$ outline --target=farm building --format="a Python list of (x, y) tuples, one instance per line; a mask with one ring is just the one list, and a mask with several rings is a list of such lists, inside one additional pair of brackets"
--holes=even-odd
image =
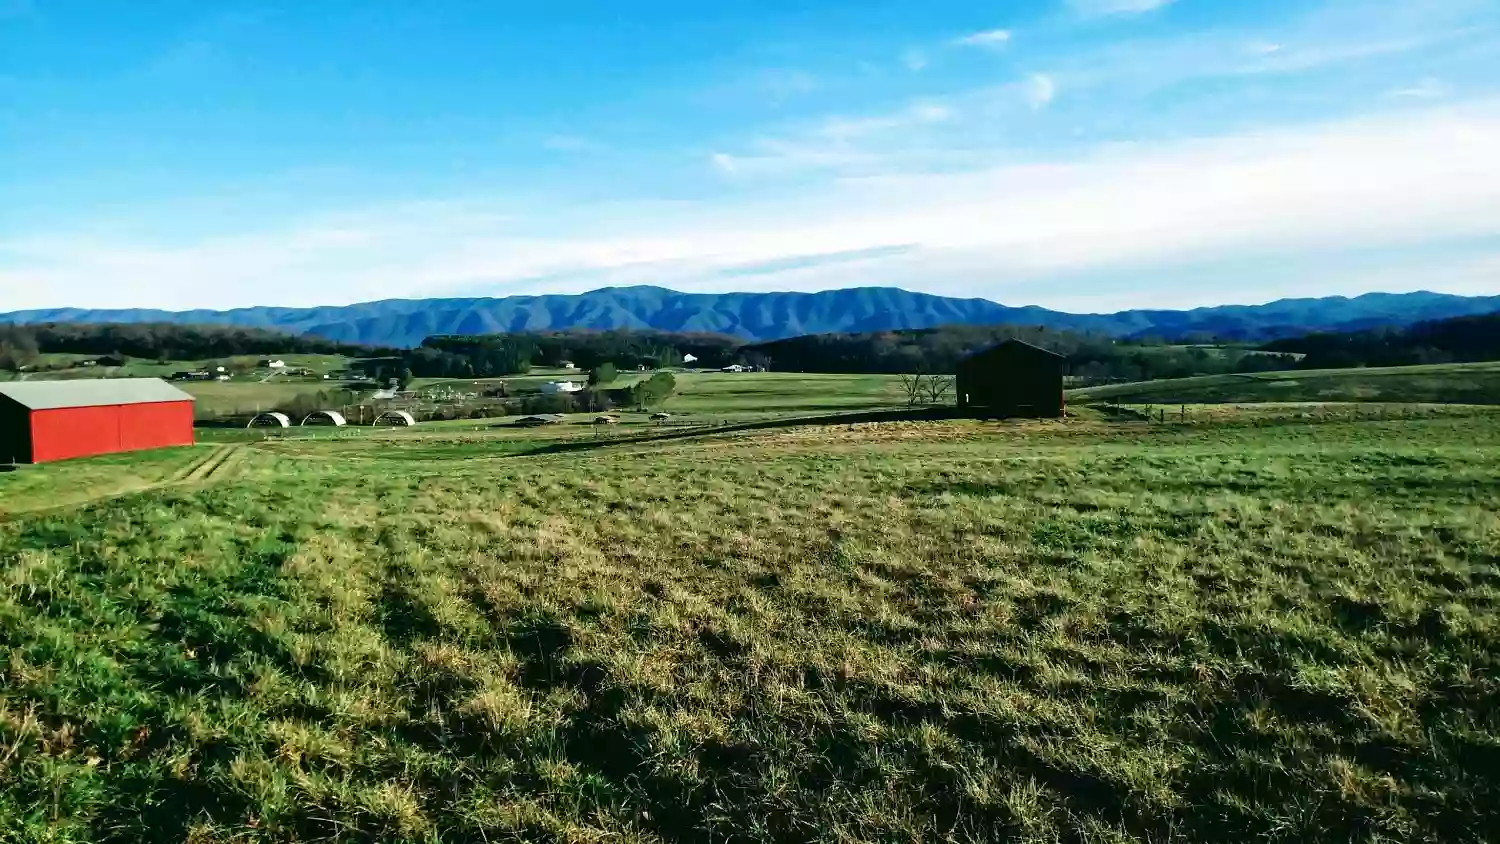
[(980, 414), (1006, 417), (1059, 418), (1064, 413), (1063, 382), (1065, 358), (1051, 351), (1017, 340), (1010, 340), (972, 355), (959, 362), (956, 384), (958, 406)]
[(290, 418), (285, 414), (278, 412), (268, 412), (259, 414), (252, 418), (247, 427), (252, 428), (287, 428), (291, 426)]
[(374, 425), (388, 427), (411, 427), (417, 424), (416, 420), (410, 412), (399, 411), (387, 411), (376, 418)]
[(194, 398), (158, 378), (85, 380), (0, 383), (0, 460), (16, 463), (38, 463), (78, 457), (193, 444)]
[(584, 389), (584, 385), (578, 382), (566, 381), (554, 381), (541, 384), (540, 391), (544, 394), (563, 394), (579, 392)]
[(347, 425), (347, 421), (340, 412), (319, 410), (308, 414), (301, 422), (301, 426), (322, 426), (343, 427)]

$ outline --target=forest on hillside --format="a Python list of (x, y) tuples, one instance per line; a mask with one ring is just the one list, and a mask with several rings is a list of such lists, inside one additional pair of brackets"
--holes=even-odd
[(0, 369), (16, 370), (33, 365), (40, 355), (60, 353), (161, 360), (198, 360), (244, 355), (341, 354), (353, 356), (379, 354), (379, 350), (311, 337), (260, 329), (217, 326), (180, 325), (165, 323), (115, 324), (46, 323), (25, 325), (0, 324)]
[(1354, 367), (1477, 362), (1500, 360), (1500, 313), (1479, 316), (1465, 317), (1419, 323), (1406, 328), (1388, 328), (1336, 333), (1318, 333), (1269, 343), (1265, 349), (1306, 355), (1300, 366), (1312, 369), (1329, 369)]
[(1069, 375), (1082, 382), (1096, 383), (1287, 369), (1297, 365), (1295, 356), (1265, 353), (1249, 348), (1174, 345), (1150, 341), (1123, 341), (1098, 334), (1063, 331), (1035, 326), (961, 326), (905, 331), (807, 336), (743, 347), (741, 353), (770, 362), (773, 369), (825, 373), (869, 373), (954, 372), (960, 359), (1006, 340), (1020, 340), (1066, 355)]

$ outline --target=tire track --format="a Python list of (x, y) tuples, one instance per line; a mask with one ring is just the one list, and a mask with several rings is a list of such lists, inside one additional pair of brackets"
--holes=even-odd
[(207, 454), (190, 462), (157, 485), (170, 485), (184, 482), (199, 471), (206, 465), (211, 463), (220, 457), (226, 446), (214, 446)]
[(67, 510), (83, 509), (116, 498), (196, 484), (233, 479), (241, 465), (249, 458), (248, 446), (241, 444), (214, 446), (209, 453), (188, 463), (170, 476), (160, 481), (125, 487), (76, 501), (7, 513), (0, 513), (0, 522), (12, 521), (21, 518)]
[(218, 472), (223, 465), (234, 455), (237, 450), (235, 446), (217, 446), (214, 454), (198, 464), (178, 483), (184, 484), (200, 482), (208, 479)]

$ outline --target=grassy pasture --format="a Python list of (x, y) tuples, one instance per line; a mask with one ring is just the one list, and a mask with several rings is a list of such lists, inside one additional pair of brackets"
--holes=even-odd
[(170, 477), (193, 460), (199, 450), (191, 448), (173, 448), (134, 454), (112, 455), (40, 466), (21, 466), (0, 474), (0, 517), (21, 512), (60, 507), (146, 488)]
[(809, 414), (893, 407), (906, 403), (895, 375), (851, 375), (768, 372), (760, 373), (728, 373), (707, 372), (677, 374), (677, 393), (663, 405), (668, 411), (713, 414), (729, 417), (746, 414), (789, 413)]
[(1500, 404), (1500, 362), (1376, 368), (1294, 371), (1198, 377), (1101, 386), (1068, 391), (1069, 401), (1116, 401), (1128, 404), (1170, 404), (1287, 402), (1413, 402), (1477, 404)]
[[(522, 434), (434, 430), (239, 446), (190, 481), (0, 525), (0, 841), (846, 841), (1485, 840), (1500, 821), (1500, 415), (1474, 410), (1429, 418), (1325, 421), (1290, 412), (1184, 426), (1071, 422), (858, 424), (733, 433), (552, 455), (507, 456)], [(93, 475), (148, 470), (111, 458), (0, 475), (0, 499)], [(168, 451), (144, 459), (181, 471)]]

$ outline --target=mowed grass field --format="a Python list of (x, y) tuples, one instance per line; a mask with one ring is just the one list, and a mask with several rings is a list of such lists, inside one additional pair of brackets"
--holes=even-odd
[(1375, 368), (1295, 371), (1197, 377), (1101, 386), (1068, 391), (1069, 400), (1081, 402), (1108, 401), (1129, 404), (1169, 404), (1291, 402), (1410, 402), (1500, 405), (1500, 362)]
[[(154, 490), (0, 522), (0, 841), (1318, 841), (1483, 841), (1500, 827), (1500, 416), (1476, 411), (1424, 419), (1325, 421), (1292, 414), (1179, 426), (1087, 421), (1016, 423), (942, 422), (812, 426), (516, 457), (506, 442), (458, 431), (245, 445)], [(113, 458), (0, 474), (0, 497), (48, 494), (45, 482), (136, 471)]]

